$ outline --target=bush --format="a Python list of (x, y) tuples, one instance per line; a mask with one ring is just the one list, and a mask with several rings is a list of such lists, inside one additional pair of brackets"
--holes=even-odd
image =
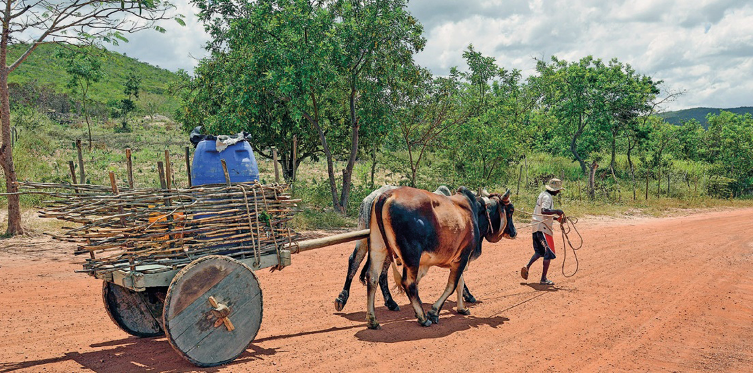
[(734, 194), (734, 190), (737, 183), (737, 180), (721, 176), (712, 176), (707, 182), (706, 187), (708, 195), (713, 197), (720, 198), (732, 198)]

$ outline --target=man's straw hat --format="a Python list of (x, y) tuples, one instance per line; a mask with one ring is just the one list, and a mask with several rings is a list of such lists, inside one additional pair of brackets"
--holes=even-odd
[(547, 182), (546, 186), (545, 186), (547, 190), (552, 191), (558, 191), (564, 189), (562, 186), (562, 182), (561, 180), (556, 178), (552, 178)]

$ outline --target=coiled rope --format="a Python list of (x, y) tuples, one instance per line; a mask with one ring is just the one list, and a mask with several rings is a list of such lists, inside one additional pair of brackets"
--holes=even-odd
[[(576, 227), (578, 220), (577, 218), (572, 218), (565, 216), (564, 222), (560, 220), (560, 224), (563, 242), (563, 250), (564, 254), (561, 268), (563, 276), (567, 278), (572, 277), (579, 271), (579, 262), (577, 256), (577, 252), (583, 245), (583, 239)], [(575, 259), (576, 265), (574, 272), (569, 275), (565, 273), (565, 264), (567, 256), (567, 246), (565, 246), (565, 240), (572, 251)], [(569, 237), (569, 233), (574, 230), (577, 235), (578, 235), (580, 242), (577, 248), (573, 246)]]

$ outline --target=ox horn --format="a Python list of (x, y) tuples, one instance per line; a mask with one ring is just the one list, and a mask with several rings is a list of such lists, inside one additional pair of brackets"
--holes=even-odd
[(490, 195), (490, 193), (485, 189), (487, 188), (483, 188), (480, 193), (484, 197), (489, 197)]
[(507, 189), (503, 196), (502, 195), (502, 199), (504, 199), (509, 197), (511, 193), (510, 189)]

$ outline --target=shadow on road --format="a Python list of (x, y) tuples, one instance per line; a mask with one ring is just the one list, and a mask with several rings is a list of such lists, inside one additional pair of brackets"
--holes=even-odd
[[(164, 337), (154, 338), (145, 338), (130, 337), (91, 345), (89, 346), (98, 350), (89, 352), (68, 352), (61, 356), (43, 359), (18, 362), (0, 362), (0, 372), (10, 372), (23, 369), (35, 371), (42, 371), (44, 365), (69, 361), (75, 362), (87, 369), (97, 372), (150, 372), (159, 371), (182, 372), (197, 371), (197, 367), (185, 360), (172, 348)], [(277, 349), (263, 349), (251, 344), (236, 360), (225, 366), (230, 366), (260, 359), (277, 353)], [(202, 371), (215, 372), (221, 367), (202, 368)]]

